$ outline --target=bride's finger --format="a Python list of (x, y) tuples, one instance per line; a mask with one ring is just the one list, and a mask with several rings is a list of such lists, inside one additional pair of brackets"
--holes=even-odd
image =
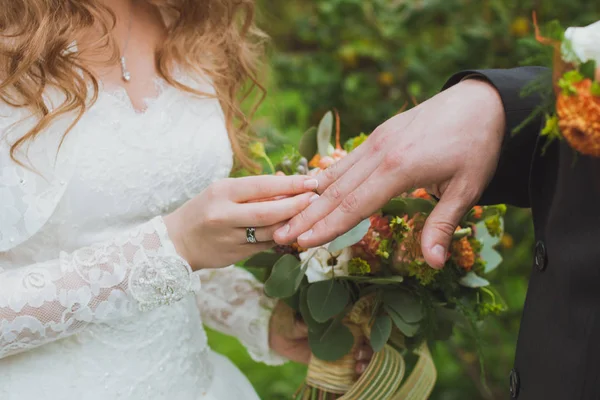
[[(273, 236), (274, 232), (285, 224), (285, 221), (277, 224), (266, 227), (255, 228), (254, 235), (258, 243), (267, 242), (273, 242)], [(237, 231), (236, 236), (240, 238), (240, 243), (247, 243), (247, 233), (246, 228), (239, 228), (235, 230)]]
[(305, 209), (312, 201), (316, 200), (319, 196), (311, 192), (296, 195), (296, 196), (274, 201), (239, 204), (234, 209), (235, 215), (230, 216), (232, 221), (240, 228), (254, 227), (252, 228), (268, 227), (290, 219)]
[(226, 190), (228, 190), (230, 200), (239, 203), (244, 203), (259, 199), (264, 199), (286, 195), (295, 195), (316, 189), (318, 182), (313, 178), (301, 175), (285, 176), (261, 175), (263, 176), (254, 176), (239, 178), (233, 178), (226, 181), (223, 185), (227, 186)]
[(290, 195), (282, 195), (280, 196), (276, 196), (263, 199), (249, 200), (251, 201), (245, 202), (248, 203), (254, 203), (279, 200), (286, 198), (291, 197)]

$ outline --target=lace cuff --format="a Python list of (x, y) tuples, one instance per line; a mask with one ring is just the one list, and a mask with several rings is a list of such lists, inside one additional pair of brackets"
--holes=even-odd
[(251, 342), (241, 340), (242, 344), (246, 347), (249, 354), (254, 361), (261, 362), (268, 365), (276, 366), (285, 364), (288, 360), (271, 349), (269, 342), (270, 328), (269, 330), (271, 316), (272, 316), (277, 300), (266, 298), (269, 300), (265, 306), (265, 307), (260, 310), (258, 315), (254, 322), (256, 326), (257, 337)]
[(190, 291), (198, 289), (199, 284), (190, 267), (177, 253), (169, 237), (162, 218), (158, 217), (136, 229), (107, 242), (83, 248), (71, 253), (62, 252), (58, 259), (0, 273), (0, 358), (44, 344), (76, 333), (84, 329), (87, 324), (132, 316), (140, 310), (145, 311), (180, 300)]
[(263, 286), (251, 273), (241, 268), (232, 266), (216, 270), (202, 270), (198, 272), (202, 283), (202, 289), (197, 294), (197, 300), (204, 323), (213, 329), (238, 338), (247, 349), (251, 357), (256, 361), (271, 365), (280, 365), (288, 361), (270, 349), (269, 342), (269, 323), (276, 301), (267, 297), (264, 293)]

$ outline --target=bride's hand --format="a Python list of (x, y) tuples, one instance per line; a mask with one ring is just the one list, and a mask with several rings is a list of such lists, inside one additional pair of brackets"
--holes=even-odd
[[(310, 361), (311, 352), (308, 340), (308, 327), (304, 322), (296, 318), (293, 310), (285, 303), (280, 301), (277, 305), (272, 315), (269, 328), (270, 332), (269, 339), (271, 349), (289, 360), (301, 363), (306, 364)], [(354, 355), (357, 361), (356, 366), (356, 373), (359, 375), (363, 373), (368, 365), (373, 355), (373, 350), (366, 342), (356, 348)]]
[[(307, 207), (318, 195), (312, 192), (317, 186), (316, 180), (303, 176), (255, 176), (251, 177), (225, 179), (214, 183), (197, 196), (172, 213), (164, 217), (168, 232), (178, 252), (195, 269), (224, 267), (247, 258), (256, 253), (274, 247), (273, 233), (287, 221)], [(258, 243), (248, 243), (246, 237), (246, 228), (255, 228), (255, 235)]]

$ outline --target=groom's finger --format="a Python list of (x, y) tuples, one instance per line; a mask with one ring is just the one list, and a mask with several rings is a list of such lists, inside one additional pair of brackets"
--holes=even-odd
[(380, 167), (374, 172), (358, 187), (344, 198), (340, 205), (328, 215), (318, 221), (312, 228), (298, 237), (298, 244), (305, 248), (315, 247), (328, 242), (345, 233), (386, 204), (388, 200), (396, 195), (395, 190), (402, 192), (410, 188), (410, 180), (402, 179), (403, 173), (395, 170), (393, 174), (401, 184), (400, 188), (397, 184), (393, 186), (389, 184), (389, 176), (383, 173), (384, 168)]
[(377, 168), (377, 160), (373, 160), (365, 159), (351, 166), (349, 170), (329, 186), (317, 200), (290, 221), (288, 226), (275, 233), (274, 238), (277, 242), (284, 243), (288, 243), (294, 240), (313, 227), (316, 223), (324, 218), (339, 206), (348, 208), (353, 205), (345, 205), (349, 200), (348, 196)]
[(430, 266), (434, 268), (439, 269), (443, 267), (446, 261), (452, 237), (461, 219), (470, 209), (475, 203), (479, 197), (478, 193), (474, 192), (469, 181), (465, 179), (458, 182), (452, 182), (442, 195), (439, 202), (426, 220), (422, 235), (422, 251), (425, 259)]
[(336, 181), (362, 159), (363, 156), (366, 152), (368, 146), (363, 144), (343, 158), (321, 172), (315, 177), (318, 182), (318, 187), (317, 192), (322, 193), (333, 183)]

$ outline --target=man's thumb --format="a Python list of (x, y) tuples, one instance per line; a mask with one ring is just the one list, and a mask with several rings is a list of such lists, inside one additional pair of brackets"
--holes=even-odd
[(421, 241), (422, 249), (425, 260), (430, 266), (437, 269), (441, 269), (447, 260), (447, 256), (453, 235), (460, 221), (472, 206), (470, 198), (459, 191), (454, 191), (451, 184), (442, 196), (440, 200), (426, 221), (423, 231)]

